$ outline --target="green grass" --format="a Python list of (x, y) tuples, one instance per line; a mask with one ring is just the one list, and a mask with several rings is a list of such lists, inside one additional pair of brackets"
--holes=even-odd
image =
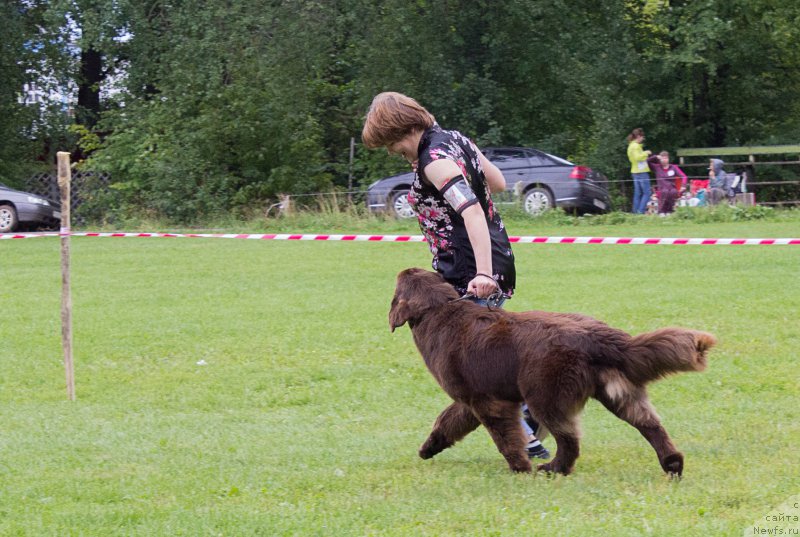
[[(430, 461), (419, 460), (415, 452), (448, 399), (423, 366), (406, 327), (389, 334), (387, 314), (396, 272), (408, 266), (429, 266), (429, 254), (422, 244), (276, 242), (211, 239), (121, 239), (73, 238), (72, 249), (77, 403), (66, 402), (60, 344), (60, 284), (58, 239), (0, 240), (0, 535), (576, 535), (737, 535), (800, 490), (800, 424), (797, 349), (800, 345), (798, 247), (517, 245), (518, 292), (507, 308), (583, 312), (635, 333), (675, 324), (713, 331), (720, 341), (707, 372), (670, 378), (651, 387), (651, 398), (687, 462), (683, 481), (666, 480), (651, 449), (636, 431), (590, 401), (584, 415), (582, 453), (573, 476), (553, 478), (512, 475), (482, 428)], [(511, 234), (745, 237), (798, 236), (797, 222), (698, 223), (649, 219), (605, 226), (518, 221), (511, 217)], [(372, 231), (391, 232), (405, 225), (375, 220)], [(326, 232), (323, 222), (305, 222), (300, 232)]]

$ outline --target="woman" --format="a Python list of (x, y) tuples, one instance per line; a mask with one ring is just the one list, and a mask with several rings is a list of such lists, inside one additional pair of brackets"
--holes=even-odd
[[(415, 100), (400, 93), (386, 92), (375, 96), (368, 111), (362, 133), (363, 142), (368, 148), (386, 147), (390, 153), (399, 155), (409, 162), (416, 173), (408, 198), (433, 255), (432, 266), (462, 295), (479, 304), (498, 307), (513, 294), (515, 283), (514, 257), (504, 225), (492, 202), (491, 191), (502, 192), (506, 185), (502, 172), (484, 156), (480, 150), (460, 132), (441, 129), (431, 114)], [(532, 434), (527, 448), (530, 456), (549, 458), (549, 453)], [(523, 427), (531, 433), (523, 419)]]
[(731, 178), (723, 168), (724, 162), (720, 159), (710, 159), (709, 164), (709, 174), (708, 197), (709, 204), (715, 205), (726, 199), (730, 204), (736, 196), (731, 189)]
[(647, 161), (656, 178), (658, 193), (658, 214), (663, 217), (673, 212), (675, 204), (681, 191), (685, 188), (687, 177), (685, 173), (676, 165), (670, 163), (670, 154), (666, 151), (662, 151), (656, 156), (650, 156)]
[(627, 155), (631, 164), (631, 171), (634, 187), (634, 194), (632, 212), (639, 214), (644, 214), (647, 208), (647, 204), (650, 198), (650, 179), (647, 160), (650, 156), (652, 152), (643, 150), (642, 144), (645, 138), (644, 131), (640, 128), (636, 128), (627, 137), (628, 142)]
[(459, 132), (442, 130), (428, 111), (413, 99), (399, 93), (387, 92), (376, 95), (367, 114), (362, 136), (365, 146), (372, 148), (384, 146), (390, 153), (401, 155), (417, 171), (408, 199), (418, 218), (420, 227), (428, 242), (433, 258), (432, 266), (461, 294), (472, 294), (478, 299), (485, 299), (499, 288), (503, 295), (497, 305), (512, 295), (515, 283), (514, 258), (503, 223), (492, 202), (490, 191), (504, 191), (505, 180), (500, 170), (487, 159), (474, 144)]

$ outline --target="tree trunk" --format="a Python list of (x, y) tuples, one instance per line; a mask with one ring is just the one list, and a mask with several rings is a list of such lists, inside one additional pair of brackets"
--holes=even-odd
[(99, 117), (100, 109), (100, 85), (105, 77), (102, 66), (102, 53), (90, 46), (81, 52), (81, 64), (78, 94), (78, 104), (76, 116), (77, 123), (84, 125), (91, 129), (96, 123)]

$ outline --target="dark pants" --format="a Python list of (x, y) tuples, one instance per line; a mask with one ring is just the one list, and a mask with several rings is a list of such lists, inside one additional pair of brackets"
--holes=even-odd
[(730, 196), (726, 191), (720, 188), (710, 188), (708, 191), (708, 198), (709, 204), (714, 205), (719, 204), (721, 201), (726, 200), (730, 202), (733, 200), (734, 196)]
[(665, 189), (659, 189), (659, 204), (658, 212), (661, 214), (672, 213), (678, 196), (678, 191), (674, 188), (667, 188)]

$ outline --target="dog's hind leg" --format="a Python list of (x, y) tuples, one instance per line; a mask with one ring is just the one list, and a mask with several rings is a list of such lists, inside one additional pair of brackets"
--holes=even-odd
[(491, 436), (498, 449), (505, 458), (512, 472), (531, 472), (531, 465), (525, 448), (526, 438), (520, 420), (520, 403), (516, 402), (494, 400), (484, 402), (474, 407), (475, 412), (480, 420)]
[(661, 467), (667, 474), (678, 477), (682, 476), (684, 458), (674, 445), (650, 402), (645, 389), (640, 387), (634, 387), (630, 390), (619, 394), (602, 387), (595, 393), (595, 398), (599, 401), (611, 412), (637, 429), (651, 445), (657, 454)]
[(424, 459), (428, 459), (456, 443), (479, 426), (480, 422), (469, 407), (455, 401), (443, 411), (436, 420), (432, 431), (419, 450), (419, 456)]

